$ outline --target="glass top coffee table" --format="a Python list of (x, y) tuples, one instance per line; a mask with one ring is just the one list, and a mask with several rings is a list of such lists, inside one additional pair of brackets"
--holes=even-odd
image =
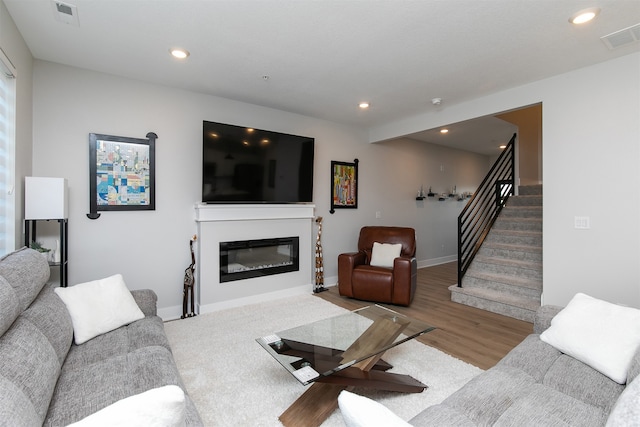
[(387, 372), (392, 366), (381, 359), (385, 351), (436, 328), (378, 305), (373, 305), (364, 308), (256, 339), (259, 344), (299, 381), (305, 385), (313, 383), (310, 388), (279, 417), (284, 426), (308, 426), (320, 425), (337, 406), (337, 395), (344, 389), (355, 386), (410, 393), (422, 392), (427, 386), (409, 376)]

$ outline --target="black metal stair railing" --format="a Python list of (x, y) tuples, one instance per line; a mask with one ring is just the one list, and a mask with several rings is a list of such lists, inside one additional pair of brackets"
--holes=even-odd
[(462, 287), (462, 279), (489, 232), (502, 208), (514, 191), (515, 169), (515, 143), (516, 135), (515, 133), (474, 194), (458, 217), (458, 287)]

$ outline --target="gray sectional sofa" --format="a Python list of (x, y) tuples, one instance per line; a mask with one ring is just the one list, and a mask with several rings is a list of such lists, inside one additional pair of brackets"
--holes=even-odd
[[(167, 385), (177, 385), (184, 389), (165, 334), (162, 321), (156, 314), (156, 294), (150, 290), (131, 291), (135, 300), (144, 314), (144, 318), (92, 339), (81, 345), (73, 344), (73, 325), (65, 304), (54, 292), (52, 285), (46, 284), (50, 273), (48, 264), (38, 252), (24, 248), (0, 258), (0, 426), (62, 426), (81, 420), (89, 415), (125, 398)], [(202, 422), (192, 401), (185, 392), (185, 421), (188, 426), (201, 426)]]
[(408, 422), (415, 426), (582, 426), (640, 426), (640, 348), (636, 351), (629, 368), (626, 384), (619, 384), (585, 364), (551, 346), (540, 339), (540, 334), (550, 326), (552, 318), (560, 311), (562, 307), (544, 306), (536, 313), (533, 333), (516, 347), (495, 366), (475, 378), (440, 404), (427, 408)]

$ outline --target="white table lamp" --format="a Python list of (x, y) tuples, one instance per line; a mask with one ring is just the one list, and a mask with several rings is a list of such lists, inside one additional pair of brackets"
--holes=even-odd
[(68, 218), (68, 190), (67, 179), (63, 178), (37, 177), (25, 177), (25, 220), (48, 219), (64, 219)]

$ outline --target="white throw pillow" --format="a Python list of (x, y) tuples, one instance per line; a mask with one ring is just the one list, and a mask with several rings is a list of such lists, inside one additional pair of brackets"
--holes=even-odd
[(394, 244), (382, 243), (374, 242), (372, 251), (372, 255), (370, 265), (389, 268), (393, 268), (394, 259), (400, 256), (402, 244)]
[(634, 308), (621, 306), (597, 299), (578, 292), (566, 307), (562, 310), (552, 319), (550, 327), (540, 335), (540, 339), (556, 348), (560, 351), (581, 361), (620, 384), (625, 384), (627, 377), (627, 372), (633, 357), (640, 346), (640, 310)]
[(343, 419), (347, 427), (370, 427), (375, 426), (396, 427), (410, 427), (410, 424), (404, 421), (385, 406), (368, 398), (344, 390), (338, 395), (338, 402)]
[(97, 336), (145, 317), (138, 306), (120, 274), (109, 277), (64, 288), (55, 288), (54, 292), (61, 298), (68, 310), (72, 320), (75, 343), (81, 344)]
[(123, 427), (127, 426), (136, 427), (142, 426), (149, 427), (176, 427), (185, 425), (185, 396), (181, 388), (175, 385), (169, 385), (150, 390), (121, 400), (77, 422), (69, 425), (75, 427)]

